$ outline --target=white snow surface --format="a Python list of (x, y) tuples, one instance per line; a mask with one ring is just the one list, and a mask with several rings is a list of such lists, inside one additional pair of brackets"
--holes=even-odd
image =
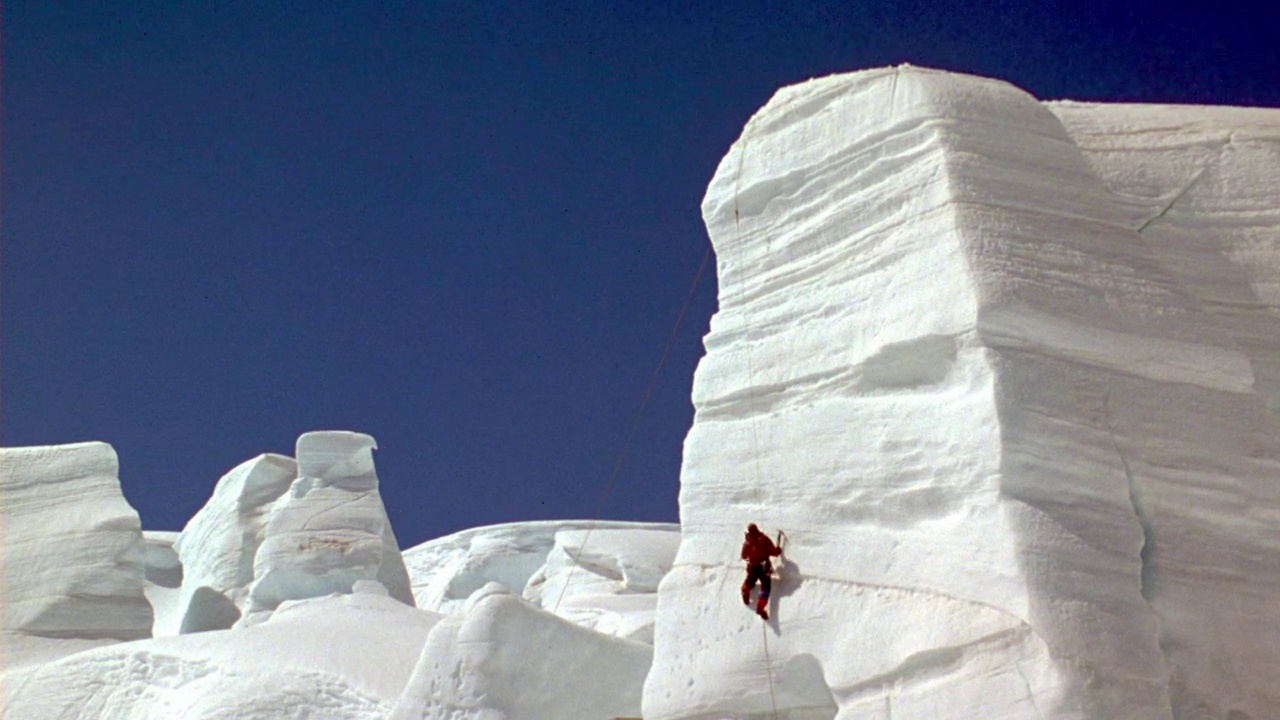
[(1113, 105), (1061, 102), (1048, 104), (1112, 196), (1126, 224), (1139, 232), (1158, 261), (1213, 315), (1252, 364), (1256, 388), (1268, 402), (1272, 413), (1280, 413), (1280, 248), (1280, 202), (1280, 128), (1276, 110), (1226, 107)]
[(46, 718), (75, 718), (81, 720), (193, 720), (306, 718), (310, 720), (383, 720), (399, 697), (432, 627), (441, 619), (439, 615), (415, 609), (380, 594), (356, 593), (282, 603), (267, 621), (254, 626), (114, 644), (65, 657), (57, 661), (4, 673), (4, 719), (9, 720), (40, 720)]
[[(782, 89), (753, 117), (718, 168), (702, 207), (717, 257), (721, 300), (694, 381), (695, 422), (686, 440), (681, 482), (682, 545), (659, 591), (654, 658), (642, 702), (646, 720), (738, 718), (841, 718), (1084, 718), (1262, 720), (1280, 715), (1280, 429), (1267, 401), (1266, 361), (1276, 359), (1274, 284), (1280, 276), (1276, 138), (1280, 111), (1046, 104), (1003, 82), (903, 66), (829, 77)], [(765, 625), (737, 601), (739, 543), (748, 521), (790, 538)]]
[(0, 548), (3, 552), (0, 609), (3, 620), (3, 642), (0, 655), (5, 668), (115, 641), (150, 637), (153, 615), (144, 593), (144, 568), (147, 556), (138, 515), (121, 494), (116, 452), (106, 443), (89, 442), (72, 445), (0, 449)]
[(670, 568), (679, 542), (679, 526), (670, 524), (599, 521), (540, 521), (473, 528), (423, 543), (404, 552), (417, 606), (445, 614), (457, 612), (476, 591), (493, 581), (501, 584), (534, 604), (578, 624), (612, 636), (652, 644), (653, 615), (658, 583)]
[(653, 659), (651, 646), (610, 637), (581, 627), (534, 606), (511, 592), (504, 584), (492, 582), (473, 593), (461, 611), (446, 618), (431, 632), (413, 675), (388, 720), (609, 720), (615, 717), (638, 717), (641, 689)]
[[(357, 580), (380, 581), (395, 599), (413, 604), (409, 579), (379, 493), (372, 453), (377, 443), (368, 435), (343, 431), (308, 432), (297, 439), (296, 459), (268, 453), (239, 465), (220, 479), (209, 501), (186, 526), (174, 544), (182, 560), (183, 572), (176, 632), (185, 633), (228, 628), (238, 623), (259, 621), (282, 601), (349, 592)], [(167, 622), (164, 634), (176, 628)]]
[(144, 577), (144, 593), (153, 610), (154, 619), (151, 630), (152, 636), (171, 636), (179, 633), (183, 607), (181, 592), (183, 569), (181, 559), (173, 546), (181, 533), (168, 531), (144, 531), (143, 536), (145, 552)]

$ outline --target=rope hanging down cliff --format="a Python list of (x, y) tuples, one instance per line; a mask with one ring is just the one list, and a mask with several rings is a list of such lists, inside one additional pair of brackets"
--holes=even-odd
[(707, 267), (712, 253), (712, 247), (708, 242), (683, 304), (678, 313), (660, 358), (652, 373), (627, 435), (592, 516), (591, 521), (576, 554), (571, 555), (572, 561), (569, 572), (552, 609), (552, 614), (556, 613), (578, 567), (580, 558), (597, 523), (603, 514), (610, 492), (618, 477), (623, 464), (639, 428), (640, 422), (657, 382), (660, 372), (668, 358), (678, 336), (681, 325)]
[[(739, 155), (734, 184), (734, 222), (735, 240), (741, 247), (741, 238), (739, 198), (742, 170), (749, 142), (751, 123), (749, 120), (742, 137), (742, 148)], [(772, 669), (772, 661), (768, 645), (767, 613), (761, 613), (762, 617), (761, 625), (763, 641), (764, 656), (774, 720), (779, 718), (777, 705), (775, 684)], [(760, 487), (760, 455), (756, 416), (751, 413), (750, 418), (754, 478), (756, 487)], [(748, 373), (748, 388), (755, 389), (754, 372), (750, 352), (743, 351)], [(743, 312), (744, 337), (750, 337), (748, 314)], [(784, 534), (779, 529), (778, 546), (782, 545)], [(768, 592), (765, 596), (767, 602)]]

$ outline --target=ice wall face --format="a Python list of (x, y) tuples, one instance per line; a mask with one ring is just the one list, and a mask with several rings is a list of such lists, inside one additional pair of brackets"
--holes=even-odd
[(1162, 619), (1161, 643), (1168, 658), (1175, 717), (1221, 717), (1232, 709), (1225, 698), (1247, 697), (1261, 687), (1269, 701), (1253, 718), (1277, 714), (1276, 662), (1274, 605), (1280, 591), (1276, 573), (1277, 485), (1275, 421), (1280, 409), (1280, 111), (1242, 108), (1051, 103), (1047, 106), (1057, 115), (1122, 212), (1124, 224), (1137, 230), (1156, 259), (1200, 304), (1250, 362), (1256, 390), (1270, 409), (1271, 418), (1260, 418), (1256, 407), (1233, 396), (1193, 389), (1177, 395), (1166, 392), (1130, 403), (1113, 414), (1119, 449), (1130, 463), (1135, 501), (1141, 507), (1151, 542), (1145, 592)]
[[(1254, 366), (1221, 321), (1147, 245), (1127, 209), (1053, 114), (1030, 96), (1004, 83), (905, 67), (826, 78), (782, 90), (752, 119), (714, 177), (702, 209), (719, 260), (720, 304), (694, 381), (695, 422), (686, 441), (681, 494), (683, 545), (659, 593), (654, 664), (643, 696), (645, 718), (769, 717), (806, 718), (1097, 718), (1270, 717), (1280, 712), (1280, 622), (1266, 608), (1279, 589), (1280, 433), (1254, 383)], [(737, 601), (741, 531), (751, 521), (789, 534), (788, 558), (766, 628)]]
[(1048, 104), (1120, 207), (1126, 225), (1138, 231), (1161, 263), (1217, 320), (1252, 362), (1256, 388), (1265, 397), (1273, 413), (1280, 413), (1280, 241), (1280, 211), (1276, 201), (1280, 180), (1280, 127), (1275, 110), (1220, 107), (1116, 105), (1060, 102)]
[(30, 655), (50, 656), (95, 644), (150, 637), (153, 613), (144, 595), (143, 578), (146, 555), (138, 515), (121, 494), (116, 453), (105, 443), (94, 442), (57, 446), (0, 449), (0, 507), (3, 511), (0, 540), (3, 551), (3, 583), (0, 587), (4, 637), (3, 661), (10, 668)]

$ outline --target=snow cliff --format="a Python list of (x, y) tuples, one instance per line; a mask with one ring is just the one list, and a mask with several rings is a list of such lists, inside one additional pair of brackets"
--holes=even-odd
[(3, 551), (0, 609), (3, 619), (3, 667), (13, 667), (30, 660), (43, 659), (110, 642), (150, 637), (153, 615), (144, 593), (144, 568), (147, 556), (138, 515), (120, 493), (116, 452), (106, 443), (91, 442), (53, 447), (11, 448), (0, 450), (0, 547)]
[(1280, 413), (1280, 251), (1276, 239), (1280, 231), (1280, 211), (1276, 201), (1280, 180), (1280, 129), (1275, 110), (1246, 108), (1141, 106), (1060, 102), (1048, 104), (1111, 195), (1127, 226), (1139, 232), (1157, 259), (1218, 321), (1252, 365), (1256, 390), (1266, 399), (1273, 413)]
[[(1276, 278), (1280, 276), (1276, 166), (1280, 112), (1046, 105), (1006, 83), (903, 66), (826, 78), (783, 89), (750, 121), (712, 179), (702, 209), (718, 260), (720, 302), (694, 382), (695, 421), (686, 441), (680, 500), (683, 542), (659, 593), (654, 664), (643, 695), (645, 718), (831, 718), (1263, 718), (1280, 716), (1280, 479), (1280, 430), (1266, 400), (1275, 356)], [(737, 549), (748, 521), (787, 531), (787, 561), (765, 626), (737, 601)]]

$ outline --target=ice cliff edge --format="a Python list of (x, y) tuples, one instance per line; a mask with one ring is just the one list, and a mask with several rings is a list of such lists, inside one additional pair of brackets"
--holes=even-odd
[[(1162, 718), (1203, 717), (1258, 720), (1280, 714), (1280, 538), (1280, 440), (1273, 391), (1280, 298), (1279, 111), (1042, 103), (1007, 83), (904, 66), (830, 77), (783, 89), (752, 118), (711, 181), (702, 209), (718, 261), (720, 299), (694, 383), (695, 421), (686, 441), (681, 493), (682, 545), (659, 593), (654, 660), (642, 703), (648, 720), (707, 718)], [(789, 533), (788, 563), (766, 627), (737, 602), (737, 545), (748, 520)]]

